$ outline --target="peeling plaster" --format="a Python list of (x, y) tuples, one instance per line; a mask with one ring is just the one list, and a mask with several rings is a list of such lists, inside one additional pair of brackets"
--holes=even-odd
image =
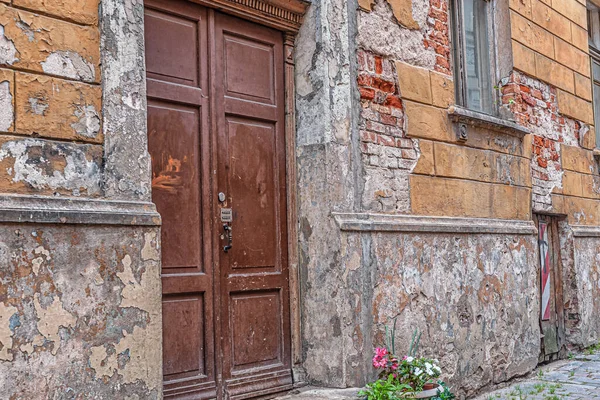
[(29, 111), (34, 114), (37, 115), (45, 115), (46, 111), (49, 107), (48, 101), (45, 97), (41, 96), (39, 97), (32, 97), (28, 99), (29, 105)]
[(19, 60), (16, 57), (17, 51), (14, 44), (12, 40), (8, 39), (5, 35), (5, 30), (3, 25), (0, 25), (0, 64), (4, 64), (11, 65)]
[[(8, 174), (13, 176), (12, 182), (24, 182), (37, 189), (50, 188), (54, 190), (59, 188), (71, 190), (74, 195), (78, 195), (81, 188), (85, 189), (89, 195), (99, 192), (100, 176), (100, 169), (96, 162), (88, 160), (84, 152), (78, 148), (36, 139), (24, 139), (26, 140), (11, 141), (4, 143), (0, 149), (0, 161), (9, 158), (14, 159), (14, 164), (7, 170)], [(30, 161), (29, 154), (32, 148), (40, 148), (43, 152), (52, 150), (65, 159), (65, 165), (63, 171), (54, 170), (52, 175), (48, 175), (43, 166), (49, 161), (42, 156), (37, 164)]]
[(96, 138), (100, 131), (100, 118), (93, 105), (89, 105), (84, 107), (78, 107), (74, 114), (80, 120), (77, 122), (70, 125), (75, 131), (79, 135), (91, 138)]
[(58, 51), (50, 54), (45, 61), (41, 63), (43, 71), (48, 74), (71, 78), (87, 82), (95, 82), (95, 70), (93, 64), (86, 61), (78, 53), (67, 51)]
[[(97, 377), (112, 377), (115, 373), (122, 376), (124, 383), (134, 383), (141, 378), (148, 378), (147, 361), (144, 359), (146, 350), (152, 350), (144, 348), (147, 334), (146, 330), (136, 327), (131, 335), (123, 330), (123, 338), (108, 352), (105, 346), (94, 347), (91, 349), (90, 366), (95, 372)], [(161, 379), (144, 379), (150, 389), (155, 389), (162, 384)], [(124, 365), (119, 366), (119, 356), (125, 354), (130, 354)]]
[(17, 314), (18, 310), (12, 306), (6, 306), (0, 302), (0, 360), (11, 361), (13, 360), (13, 354), (8, 352), (12, 348), (13, 342), (13, 331), (10, 326), (10, 320), (13, 315)]
[(105, 170), (104, 189), (105, 193), (115, 199), (141, 200), (150, 200), (151, 188), (150, 157), (147, 151), (147, 125), (146, 106), (143, 20), (144, 22), (143, 3), (137, 0), (129, 0), (121, 1), (111, 0), (102, 2), (101, 28), (102, 36), (101, 44), (103, 97), (102, 108), (105, 154)]
[[(16, 26), (23, 31), (23, 32), (28, 38), (29, 42), (33, 42), (35, 39), (35, 31), (31, 28), (30, 24), (22, 20), (20, 20), (16, 22)], [(39, 30), (36, 31), (39, 32)]]
[(13, 124), (14, 120), (13, 97), (11, 93), (10, 82), (4, 81), (0, 83), (0, 131), (8, 131)]
[[(141, 259), (146, 237), (153, 247), (159, 246), (157, 228), (48, 225), (23, 231), (12, 225), (0, 226), (0, 279), (0, 358), (11, 362), (0, 362), (1, 398), (58, 399), (68, 393), (70, 398), (95, 398), (120, 399), (137, 396), (144, 399), (155, 400), (162, 398), (161, 356), (162, 352), (161, 318), (160, 261)], [(31, 271), (41, 258), (44, 262), (36, 274)], [(5, 307), (8, 298), (12, 308)]]
[(145, 238), (144, 246), (142, 250), (142, 260), (151, 260), (160, 261), (160, 252), (158, 248), (158, 243), (156, 243), (157, 237), (156, 232), (145, 233), (144, 239)]
[(61, 340), (59, 333), (60, 327), (69, 328), (75, 326), (77, 319), (63, 308), (58, 296), (54, 297), (53, 302), (49, 305), (45, 307), (40, 304), (40, 296), (37, 292), (33, 300), (39, 321), (38, 322), (38, 329), (41, 334), (55, 344), (52, 353), (55, 356), (60, 346)]
[(377, 0), (372, 12), (358, 12), (358, 34), (357, 41), (358, 47), (383, 56), (433, 70), (436, 63), (436, 52), (432, 49), (425, 49), (423, 44), (426, 36), (426, 20), (429, 1), (421, 0), (413, 1), (413, 15), (416, 22), (421, 28), (417, 30), (408, 29), (399, 25), (390, 6), (386, 0)]

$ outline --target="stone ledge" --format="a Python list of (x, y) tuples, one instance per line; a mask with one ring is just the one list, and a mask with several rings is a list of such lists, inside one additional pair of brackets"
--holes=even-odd
[(491, 130), (519, 137), (522, 137), (530, 133), (530, 130), (512, 121), (496, 117), (483, 113), (466, 109), (459, 106), (453, 105), (448, 108), (448, 115), (453, 122), (479, 127), (487, 128)]
[(594, 226), (576, 225), (572, 225), (571, 227), (573, 234), (574, 237), (600, 237), (600, 226)]
[(16, 223), (61, 224), (121, 225), (136, 226), (161, 226), (161, 218), (152, 202), (134, 202), (93, 199), (62, 198), (35, 196), (0, 195), (0, 222)]
[(507, 234), (530, 235), (537, 234), (537, 230), (533, 221), (491, 219), (479, 218), (438, 217), (358, 213), (331, 213), (342, 231), (387, 232), (425, 233), (492, 234)]

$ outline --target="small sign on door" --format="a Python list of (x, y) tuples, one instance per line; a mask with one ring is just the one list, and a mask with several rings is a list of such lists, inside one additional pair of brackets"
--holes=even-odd
[(233, 218), (232, 208), (221, 208), (221, 221), (224, 222), (232, 222)]

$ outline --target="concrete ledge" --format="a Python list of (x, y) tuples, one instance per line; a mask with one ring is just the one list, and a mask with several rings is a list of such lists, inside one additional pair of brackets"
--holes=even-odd
[(576, 237), (600, 237), (600, 226), (592, 226), (576, 225), (572, 225), (571, 228), (573, 232), (573, 236)]
[(455, 105), (448, 108), (448, 114), (452, 121), (469, 125), (487, 128), (496, 131), (513, 135), (518, 137), (522, 137), (530, 133), (530, 130), (514, 122), (471, 110)]
[(161, 226), (161, 218), (153, 203), (104, 200), (100, 199), (85, 199), (54, 197), (10, 195), (0, 195), (0, 222), (51, 224), (81, 224), (104, 225)]
[(403, 215), (371, 214), (365, 213), (331, 213), (342, 231), (381, 232), (411, 232), (434, 233), (452, 233), (467, 234), (471, 233), (486, 234), (507, 234), (530, 235), (537, 234), (537, 230), (533, 221), (474, 218), (442, 217), (438, 217)]

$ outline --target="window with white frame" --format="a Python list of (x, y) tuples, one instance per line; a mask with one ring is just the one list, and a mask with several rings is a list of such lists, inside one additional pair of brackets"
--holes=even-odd
[(600, 9), (596, 6), (594, 4), (588, 3), (588, 26), (589, 48), (591, 59), (591, 63), (593, 95), (594, 116), (596, 143), (596, 147), (600, 147)]
[(452, 4), (453, 16), (453, 48), (457, 103), (467, 109), (492, 115), (497, 114), (495, 86), (496, 76), (494, 65), (493, 30), (493, 5), (491, 0), (454, 0)]

